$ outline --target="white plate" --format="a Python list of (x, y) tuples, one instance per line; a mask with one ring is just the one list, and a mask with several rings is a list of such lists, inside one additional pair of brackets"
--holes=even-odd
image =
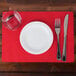
[(38, 21), (34, 21), (32, 22), (31, 22), (24, 26), (25, 27), (21, 30), (20, 37), (20, 41), (21, 45), (24, 49), (26, 51), (29, 53), (34, 54), (41, 54), (47, 51), (51, 46), (53, 42), (53, 34), (51, 28), (48, 28), (50, 27), (46, 24), (42, 22)]

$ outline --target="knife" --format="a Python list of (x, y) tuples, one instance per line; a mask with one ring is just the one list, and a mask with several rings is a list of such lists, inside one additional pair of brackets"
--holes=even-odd
[(66, 61), (66, 49), (67, 47), (66, 46), (67, 34), (68, 23), (68, 19), (69, 15), (67, 13), (64, 19), (64, 39), (63, 50), (62, 57), (62, 61)]

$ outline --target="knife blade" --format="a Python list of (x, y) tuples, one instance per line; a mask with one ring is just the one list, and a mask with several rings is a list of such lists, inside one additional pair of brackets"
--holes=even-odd
[(68, 26), (68, 19), (69, 15), (68, 14), (65, 16), (64, 23), (64, 38), (67, 34), (67, 30)]
[(67, 49), (66, 44), (67, 35), (68, 23), (68, 19), (69, 15), (67, 13), (64, 19), (64, 40), (63, 49), (62, 60), (65, 61), (66, 61), (66, 47)]

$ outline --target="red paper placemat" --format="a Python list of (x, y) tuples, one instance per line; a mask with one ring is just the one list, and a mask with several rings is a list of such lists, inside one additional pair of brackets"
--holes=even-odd
[[(61, 20), (61, 26), (60, 41), (60, 47), (61, 53), (62, 55), (63, 47), (63, 42), (64, 38), (63, 40), (64, 32), (64, 19), (66, 14), (69, 14), (68, 30), (67, 33), (67, 49), (66, 53), (67, 52), (66, 54), (67, 58), (66, 62), (74, 62), (74, 33), (73, 18), (73, 13), (71, 12), (19, 12), (22, 18), (22, 24), (20, 28), (19, 28), (15, 31), (8, 30), (3, 24), (2, 27), (2, 62), (63, 62), (62, 60), (58, 61), (57, 58), (57, 37), (55, 32), (54, 21), (55, 23), (55, 18), (60, 18)], [(20, 33), (22, 29), (27, 23), (31, 22), (32, 21), (40, 21), (44, 22), (52, 29), (54, 37), (54, 40), (51, 48), (46, 52), (42, 54), (38, 55), (29, 54), (29, 53), (24, 50), (21, 46), (19, 39)]]

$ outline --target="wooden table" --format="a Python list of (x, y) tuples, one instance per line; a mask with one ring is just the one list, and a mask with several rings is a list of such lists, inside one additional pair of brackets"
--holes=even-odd
[[(74, 72), (73, 75), (76, 71), (76, 25), (75, 27), (76, 23), (76, 0), (0, 0), (0, 59), (1, 61), (2, 47), (2, 26), (1, 22), (2, 12), (5, 11), (11, 10), (26, 11), (73, 11), (74, 13), (74, 48), (75, 62), (73, 63), (66, 63), (68, 64), (62, 63), (4, 63), (0, 62), (0, 72), (6, 72), (4, 73), (8, 72), (12, 72), (10, 73), (15, 72), (19, 72), (34, 73), (38, 73), (37, 76), (39, 73), (43, 73), (56, 72)], [(30, 75), (28, 73), (28, 75), (26, 74), (28, 76)], [(45, 73), (44, 75), (46, 75)]]

